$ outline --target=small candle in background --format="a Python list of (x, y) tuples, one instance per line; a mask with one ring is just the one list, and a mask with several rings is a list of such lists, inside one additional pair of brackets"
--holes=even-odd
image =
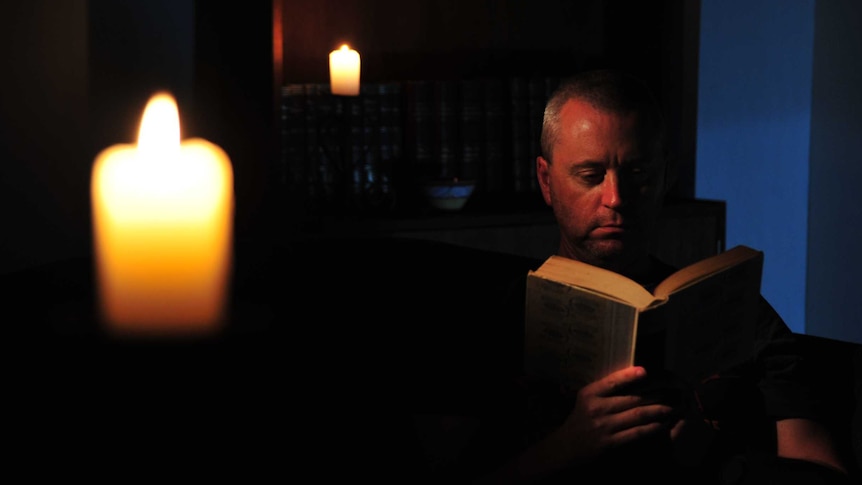
[(329, 55), (331, 92), (336, 95), (355, 96), (359, 95), (360, 77), (360, 56), (358, 52), (349, 48), (348, 44), (344, 44), (337, 50), (332, 51)]
[(149, 99), (143, 115), (137, 145), (115, 145), (104, 150), (97, 156), (92, 170), (91, 193), (94, 239), (101, 318), (110, 333), (135, 336), (200, 335), (217, 331), (224, 321), (232, 256), (234, 200), (232, 168), (227, 154), (218, 146), (200, 138), (180, 142), (179, 113), (174, 97), (166, 93), (158, 93)]

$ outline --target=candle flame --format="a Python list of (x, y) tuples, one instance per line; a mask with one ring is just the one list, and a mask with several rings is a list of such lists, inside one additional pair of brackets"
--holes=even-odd
[(145, 108), (138, 136), (138, 149), (143, 156), (150, 160), (169, 160), (175, 157), (180, 148), (180, 125), (178, 108), (174, 97), (167, 93), (161, 92), (152, 96)]

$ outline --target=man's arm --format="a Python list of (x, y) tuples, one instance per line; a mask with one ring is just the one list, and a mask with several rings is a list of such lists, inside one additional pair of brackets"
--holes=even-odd
[(574, 407), (561, 426), (522, 452), (513, 460), (497, 471), (477, 482), (483, 484), (501, 484), (532, 483), (571, 467), (575, 467), (589, 463), (607, 451), (669, 430), (680, 414), (680, 410), (662, 400), (661, 392), (641, 392), (633, 389), (647, 380), (646, 371), (641, 367), (628, 367), (611, 374), (582, 388), (578, 393)]
[(841, 458), (836, 444), (830, 432), (821, 424), (813, 420), (796, 418), (792, 419), (784, 419), (777, 422), (777, 453), (780, 457), (805, 460), (834, 468), (847, 474), (847, 470)]

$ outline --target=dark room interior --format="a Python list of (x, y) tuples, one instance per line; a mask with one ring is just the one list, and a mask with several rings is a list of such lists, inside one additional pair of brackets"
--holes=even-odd
[[(117, 477), (132, 470), (140, 477), (223, 478), (248, 481), (295, 476), (295, 466), (320, 477), (369, 476), (384, 482), (421, 482), (421, 445), (410, 431), (414, 414), (473, 405), (499, 337), (486, 310), (500, 305), (505, 283), (556, 250), (558, 228), (535, 183), (536, 128), (546, 96), (562, 76), (593, 67), (621, 68), (641, 77), (657, 94), (669, 124), (669, 157), (677, 171), (660, 221), (665, 236), (652, 242), (654, 252), (672, 264), (685, 265), (729, 247), (727, 202), (696, 197), (701, 0), (623, 1), (257, 0), (222, 2), (191, 0), (19, 0), (0, 6), (0, 50), (7, 65), (0, 83), (0, 198), (5, 229), (0, 236), (0, 289), (8, 309), (4, 321), (13, 385), (11, 420), (22, 466), (62, 468), (81, 476)], [(178, 104), (182, 138), (201, 137), (221, 147), (231, 157), (235, 206), (225, 324), (217, 335), (187, 339), (115, 339), (100, 326), (90, 186), (94, 159), (107, 146), (135, 141), (145, 103), (159, 89), (172, 92)], [(862, 324), (855, 313), (831, 327), (808, 324), (807, 350), (824, 374), (823, 390), (835, 406), (835, 429), (855, 473), (862, 474), (862, 342), (854, 341)], [(446, 159), (442, 143), (429, 145), (431, 159), (419, 155), (416, 93), (424, 87), (436, 93), (434, 110), (448, 87), (463, 96), (450, 107), (456, 117), (466, 114), (468, 86), (489, 97), (501, 87), (503, 136), (482, 142), (475, 166), (459, 151), (452, 169), (435, 161)], [(361, 93), (355, 97), (330, 95), (328, 53), (346, 42), (361, 53)], [(390, 147), (378, 133), (347, 174), (335, 162), (348, 160), (359, 110), (401, 114), (383, 133), (401, 135)], [(475, 180), (475, 191), (460, 211), (432, 207), (422, 189), (427, 181), (455, 177)], [(468, 144), (465, 123), (453, 125), (458, 151)]]

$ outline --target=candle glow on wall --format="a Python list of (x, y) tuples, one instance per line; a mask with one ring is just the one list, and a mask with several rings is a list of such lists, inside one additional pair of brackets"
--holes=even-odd
[(138, 336), (197, 335), (216, 332), (224, 322), (232, 258), (234, 203), (233, 172), (229, 157), (220, 147), (198, 137), (180, 142), (179, 114), (175, 99), (163, 91), (151, 97), (144, 111), (137, 145), (119, 144), (105, 149), (96, 157), (91, 176), (91, 193), (94, 245), (99, 293), (99, 305), (102, 321), (111, 333)]
[(331, 93), (336, 95), (355, 96), (359, 95), (360, 77), (360, 56), (358, 52), (352, 49), (346, 43), (339, 48), (329, 53)]

